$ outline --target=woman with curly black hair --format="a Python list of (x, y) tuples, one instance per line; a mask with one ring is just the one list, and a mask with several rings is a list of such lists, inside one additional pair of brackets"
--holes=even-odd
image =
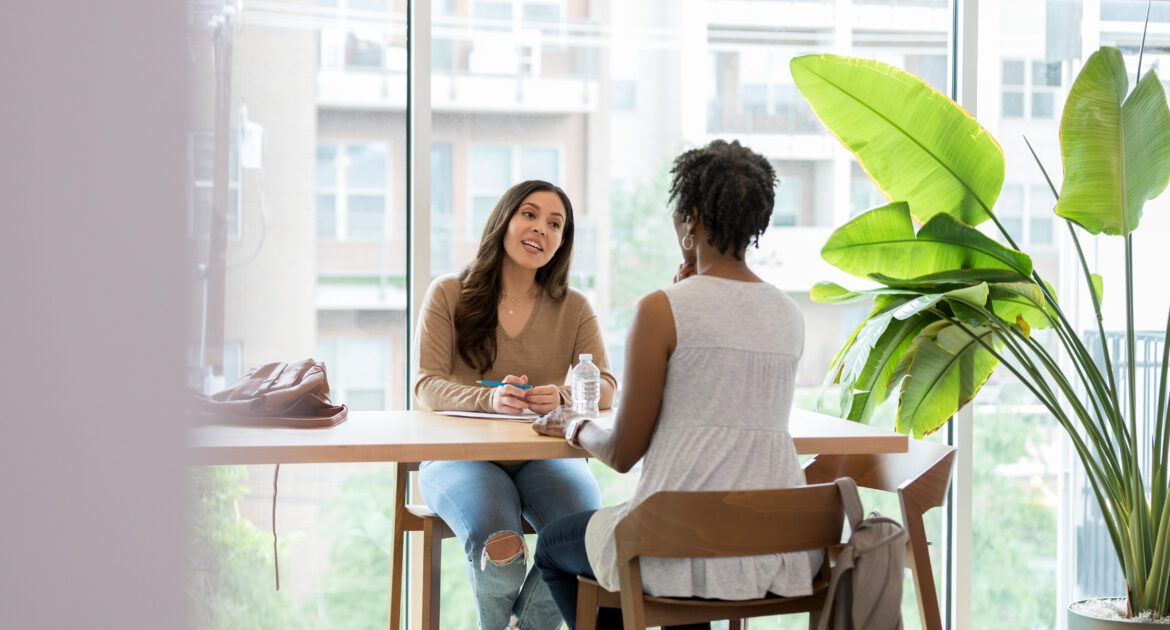
[[(803, 350), (804, 322), (795, 301), (761, 279), (747, 265), (744, 253), (768, 227), (774, 200), (775, 174), (768, 160), (735, 142), (716, 141), (705, 147), (685, 152), (675, 160), (670, 195), (683, 262), (673, 285), (641, 299), (628, 337), (622, 400), (612, 429), (608, 430), (561, 407), (539, 420), (533, 427), (541, 433), (562, 437), (622, 473), (642, 459), (642, 472), (632, 500), (624, 504), (568, 516), (550, 523), (540, 535), (535, 562), (570, 628), (576, 627), (577, 575), (594, 578), (607, 590), (618, 591), (618, 572), (613, 534), (616, 524), (636, 505), (658, 491), (743, 490), (804, 485), (804, 479), (788, 429), (797, 365)], [(643, 558), (641, 564), (644, 592), (658, 596), (738, 600), (760, 598), (769, 592), (786, 597), (810, 594), (814, 562), (819, 563), (819, 554), (797, 553), (737, 558), (683, 559)], [(621, 628), (620, 611), (602, 610), (598, 628)]]

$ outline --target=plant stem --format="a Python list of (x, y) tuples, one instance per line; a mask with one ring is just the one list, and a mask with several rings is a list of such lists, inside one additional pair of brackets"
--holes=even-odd
[[(1102, 354), (1106, 368), (1106, 374), (1109, 380), (1110, 392), (1117, 391), (1110, 354), (1108, 348), (1103, 322), (1100, 300), (1092, 281), (1092, 276), (1088, 268), (1081, 244), (1071, 221), (1066, 219), (1065, 222), (1075, 246), (1075, 248), (1085, 281), (1091, 298), (1099, 333)], [(1040, 169), (1047, 182), (1055, 200), (1059, 203), (1059, 194), (1053, 182), (1034, 149), (1025, 135), (1023, 138), (1037, 165)], [(1113, 400), (1115, 408), (1117, 407), (1117, 400), (1115, 396)], [(1121, 410), (1117, 409), (1119, 415)]]
[(1167, 452), (1170, 447), (1170, 423), (1167, 423), (1167, 400), (1170, 394), (1167, 390), (1168, 374), (1170, 367), (1170, 309), (1168, 309), (1166, 326), (1163, 337), (1160, 383), (1157, 392), (1158, 399), (1153, 439), (1154, 449), (1151, 465), (1153, 471), (1151, 484), (1153, 509), (1156, 515), (1165, 509), (1167, 496)]

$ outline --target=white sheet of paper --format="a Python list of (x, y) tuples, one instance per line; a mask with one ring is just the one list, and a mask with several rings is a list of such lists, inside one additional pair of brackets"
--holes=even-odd
[(435, 411), (439, 414), (458, 417), (499, 419), (517, 421), (532, 422), (539, 416), (532, 412), (521, 414), (503, 414), (482, 412), (453, 410), (455, 411)]

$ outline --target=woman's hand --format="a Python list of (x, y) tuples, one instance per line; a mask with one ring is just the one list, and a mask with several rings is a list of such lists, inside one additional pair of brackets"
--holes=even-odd
[(502, 380), (506, 385), (492, 389), (491, 405), (494, 412), (504, 414), (520, 414), (530, 407), (526, 399), (526, 392), (532, 391), (522, 389), (514, 385), (527, 384), (527, 375), (518, 376), (507, 375)]
[(560, 438), (564, 438), (566, 426), (576, 415), (570, 406), (558, 406), (548, 413), (536, 419), (532, 426), (534, 431), (542, 435)]
[(561, 401), (559, 389), (554, 385), (544, 385), (525, 390), (525, 401), (533, 412), (540, 414), (545, 414), (551, 412), (559, 406)]
[(697, 272), (694, 261), (684, 261), (679, 267), (678, 271), (673, 281), (675, 283), (697, 274)]

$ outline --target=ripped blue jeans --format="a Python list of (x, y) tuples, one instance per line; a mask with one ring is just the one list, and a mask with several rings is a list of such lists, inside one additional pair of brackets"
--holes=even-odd
[(493, 558), (486, 553), (485, 544), (498, 538), (522, 534), (522, 517), (538, 532), (547, 524), (563, 516), (600, 507), (600, 489), (582, 459), (556, 459), (506, 464), (470, 461), (445, 461), (425, 462), (420, 466), (419, 483), (424, 500), (452, 529), (462, 544), (468, 561), (468, 570), (481, 630), (503, 630), (511, 626), (526, 630), (554, 630), (562, 624), (560, 613), (538, 571), (528, 569), (529, 554), (522, 541), (518, 554), (507, 558)]

